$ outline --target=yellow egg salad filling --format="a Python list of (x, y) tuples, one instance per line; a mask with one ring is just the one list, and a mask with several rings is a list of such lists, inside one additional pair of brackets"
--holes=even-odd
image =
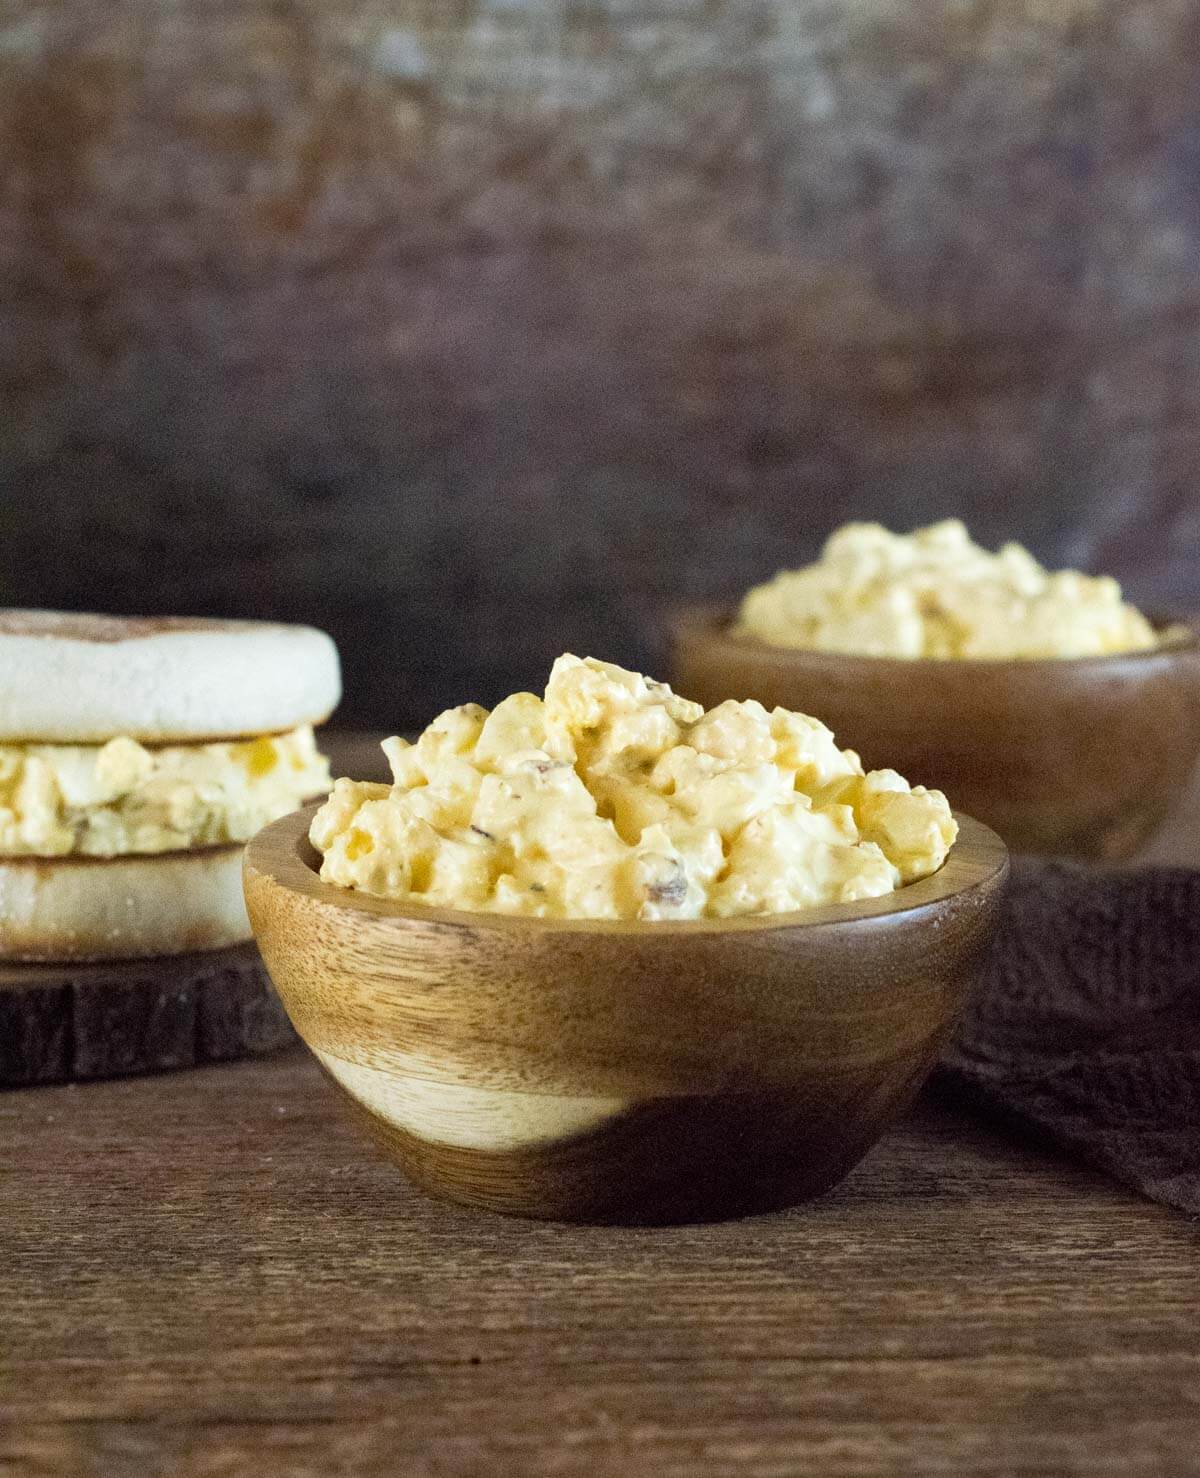
[(776, 913), (880, 896), (940, 868), (958, 830), (943, 794), (910, 785), (890, 769), (864, 774), (857, 755), (838, 747), (830, 730), (817, 720), (779, 708), (770, 713), (756, 702), (726, 702), (708, 712), (657, 682), (607, 663), (565, 655), (554, 664), (544, 698), (518, 692), (489, 712), (472, 703), (441, 714), (413, 744), (394, 737), (383, 744), (395, 779), (392, 787), (340, 779), (310, 827), (325, 881), (379, 896), (453, 908), (545, 917), (660, 920)]
[(1073, 571), (1049, 572), (1021, 545), (1009, 542), (995, 555), (975, 544), (960, 520), (948, 520), (906, 535), (896, 535), (875, 523), (849, 523), (829, 537), (819, 562), (799, 570), (782, 572), (744, 597), (736, 630), (773, 645), (883, 657), (916, 658), (1064, 658), (1109, 654), (1155, 647), (1158, 640), (1150, 622), (1123, 599), (1117, 581)]
[(157, 853), (245, 841), (263, 826), (330, 788), (329, 764), (317, 750), (312, 728), (304, 727), (288, 733), (241, 741), (150, 748), (122, 736), (101, 745), (0, 745), (0, 856), (62, 857), (74, 854), (102, 857)]

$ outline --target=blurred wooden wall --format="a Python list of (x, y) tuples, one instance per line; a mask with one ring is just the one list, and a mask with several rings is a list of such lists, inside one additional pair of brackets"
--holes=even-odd
[(385, 725), (423, 719), (433, 707), (536, 683), (563, 647), (657, 666), (659, 612), (675, 598), (727, 593), (814, 552), (826, 529), (849, 516), (872, 515), (902, 526), (959, 511), (986, 541), (1021, 536), (1047, 559), (1113, 569), (1142, 600), (1200, 604), (1200, 3), (1175, 0), (425, 0), (9, 0), (0, 11), (0, 600), (63, 606), (276, 614), (325, 624), (343, 645), (351, 719)]

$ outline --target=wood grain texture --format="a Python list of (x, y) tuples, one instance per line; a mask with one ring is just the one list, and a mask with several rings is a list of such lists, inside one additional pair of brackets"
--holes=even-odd
[(256, 947), (252, 943), (199, 954), (90, 964), (0, 965), (0, 1087), (72, 1079), (83, 1080), (170, 1069), (273, 1051), (294, 1038)]
[(1112, 860), (1136, 856), (1186, 790), (1200, 755), (1200, 637), (1195, 632), (1152, 651), (1064, 661), (909, 661), (775, 647), (728, 631), (728, 612), (702, 608), (679, 614), (674, 624), (670, 679), (677, 691), (710, 707), (731, 696), (814, 714), (832, 727), (839, 742), (857, 750), (868, 768), (895, 767), (910, 781), (942, 788), (952, 805), (994, 826), (1013, 850)]
[(347, 721), (409, 726), (445, 705), (535, 686), (564, 646), (661, 671), (661, 611), (677, 598), (732, 597), (781, 566), (811, 558), (828, 527), (859, 514), (902, 526), (962, 513), (987, 543), (1018, 536), (1048, 561), (1112, 570), (1143, 603), (1200, 602), (1196, 426), (1200, 423), (1200, 220), (1195, 207), (1200, 124), (1200, 18), (1185, 0), (686, 0), (638, 5), (520, 0), (249, 0), (235, 8), (197, 0), (8, 0), (0, 27), (0, 582), (5, 599), (124, 610), (265, 613), (315, 620), (335, 633), (347, 664)]
[(460, 1201), (516, 1214), (579, 1221), (657, 1222), (707, 1219), (787, 1204), (818, 1194), (840, 1179), (911, 1099), (938, 1056), (981, 969), (1000, 914), (1008, 863), (1004, 846), (988, 829), (962, 817), (959, 839), (939, 872), (884, 897), (770, 917), (664, 922), (523, 919), (394, 902), (321, 883), (308, 835), (312, 806), (264, 829), (245, 851), (246, 900), (257, 942), (295, 1028), (403, 1167), (423, 1186)]
[(739, 1223), (667, 1229), (570, 1228), (514, 1221), (441, 1204), (414, 1191), (346, 1125), (307, 1056), (288, 1056), (162, 1078), (0, 1094), (5, 1179), (0, 1236), (6, 1250), (0, 1348), (0, 1471), (18, 1478), (196, 1478), (249, 1473), (304, 1478), (723, 1478), (1064, 1475), (1175, 1478), (1194, 1472), (1200, 1429), (1196, 1226), (1064, 1162), (1015, 1146), (929, 1102), (891, 1133), (837, 1191), (801, 1209)]

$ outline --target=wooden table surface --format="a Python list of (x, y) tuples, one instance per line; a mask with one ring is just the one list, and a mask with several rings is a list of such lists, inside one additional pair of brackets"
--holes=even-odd
[[(348, 1123), (305, 1052), (294, 1049), (268, 1060), (135, 1080), (0, 1094), (0, 1475), (133, 1475), (488, 1475), (679, 1475), (1021, 1474), (1200, 1474), (1200, 1227), (1082, 1169), (997, 1134), (929, 1095), (836, 1192), (802, 1209), (737, 1223), (676, 1229), (585, 1229), (510, 1221), (438, 1204), (411, 1190)], [(1197, 790), (1154, 851), (1163, 859), (1196, 857)]]

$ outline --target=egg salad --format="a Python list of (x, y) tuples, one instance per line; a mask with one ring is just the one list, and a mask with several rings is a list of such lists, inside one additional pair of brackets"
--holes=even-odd
[(914, 787), (890, 769), (865, 774), (856, 754), (839, 748), (829, 728), (807, 716), (750, 702), (725, 702), (708, 712), (657, 682), (607, 663), (565, 655), (555, 662), (543, 697), (517, 692), (490, 712), (472, 703), (441, 714), (413, 744), (394, 737), (383, 744), (395, 781), (390, 786), (340, 779), (312, 822), (311, 841), (322, 855), (321, 879), (383, 897), (454, 908), (540, 917), (661, 920), (767, 914), (876, 897), (939, 869), (958, 830), (943, 794)]
[(1148, 649), (1158, 645), (1156, 633), (1144, 616), (1123, 600), (1117, 581), (1073, 571), (1049, 572), (1021, 545), (1009, 542), (995, 555), (975, 544), (960, 520), (949, 520), (900, 536), (874, 523), (849, 523), (829, 537), (819, 562), (799, 570), (783, 572), (745, 595), (735, 630), (773, 645), (893, 658), (1070, 658)]
[(329, 765), (317, 749), (311, 726), (286, 733), (233, 742), (147, 747), (127, 737), (117, 737), (102, 745), (0, 744), (0, 857), (120, 856), (157, 853), (245, 841), (265, 825), (330, 787)]

